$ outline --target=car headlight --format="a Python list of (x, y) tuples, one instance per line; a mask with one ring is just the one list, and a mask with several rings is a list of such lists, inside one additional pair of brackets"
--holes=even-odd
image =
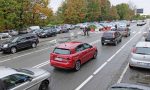
[(4, 44), (3, 47), (6, 48), (8, 47), (8, 44)]
[(45, 33), (42, 33), (42, 35), (45, 35)]

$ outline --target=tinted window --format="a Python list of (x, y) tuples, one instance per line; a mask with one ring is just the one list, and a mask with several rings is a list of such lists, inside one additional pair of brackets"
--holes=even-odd
[(85, 50), (86, 49), (93, 47), (92, 46), (86, 43), (84, 45)]
[(143, 54), (150, 55), (150, 48), (138, 47), (136, 49), (136, 53), (139, 54)]
[(23, 83), (27, 81), (29, 77), (29, 76), (18, 74), (13, 74), (15, 75), (11, 75), (4, 78), (1, 80), (5, 83), (4, 84), (8, 90), (9, 89), (14, 88), (14, 87)]
[(57, 54), (65, 54), (63, 55), (71, 54), (70, 50), (66, 49), (59, 48), (55, 48), (53, 52)]
[(103, 37), (113, 37), (113, 33), (105, 33), (104, 32)]
[(80, 45), (76, 48), (76, 52), (79, 52), (84, 50), (86, 48), (82, 45)]

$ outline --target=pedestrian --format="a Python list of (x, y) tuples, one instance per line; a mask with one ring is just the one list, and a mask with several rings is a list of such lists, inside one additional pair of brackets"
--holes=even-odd
[(6, 88), (2, 80), (0, 78), (0, 90), (6, 90)]
[(89, 36), (90, 27), (87, 27), (86, 32), (87, 36)]
[(83, 30), (84, 36), (86, 36), (86, 32), (87, 28), (85, 27)]
[(117, 30), (117, 23), (115, 26), (115, 30)]

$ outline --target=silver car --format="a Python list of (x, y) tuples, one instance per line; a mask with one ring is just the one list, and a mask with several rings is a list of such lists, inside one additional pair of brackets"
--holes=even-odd
[(2, 66), (0, 66), (0, 81), (1, 81), (0, 85), (0, 90), (1, 90), (1, 88), (3, 88), (2, 90), (48, 90), (49, 85), (50, 81), (50, 73), (42, 69), (33, 68), (19, 69), (15, 69)]
[(138, 42), (134, 48), (133, 49), (131, 55), (131, 59), (129, 61), (129, 66), (132, 67), (138, 67), (143, 68), (150, 69), (150, 42)]

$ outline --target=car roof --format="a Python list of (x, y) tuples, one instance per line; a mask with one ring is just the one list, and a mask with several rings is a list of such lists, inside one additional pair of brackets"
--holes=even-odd
[(107, 33), (115, 33), (117, 31), (108, 31), (104, 32), (104, 34)]
[(57, 45), (57, 48), (69, 49), (73, 49), (77, 47), (79, 45), (84, 43), (80, 42), (67, 42), (62, 44), (61, 43), (58, 47)]
[(2, 66), (0, 66), (0, 78), (3, 78), (10, 75), (18, 73), (16, 70), (8, 67)]
[(146, 42), (142, 41), (140, 43), (139, 41), (136, 45), (136, 47), (150, 47), (150, 42)]

